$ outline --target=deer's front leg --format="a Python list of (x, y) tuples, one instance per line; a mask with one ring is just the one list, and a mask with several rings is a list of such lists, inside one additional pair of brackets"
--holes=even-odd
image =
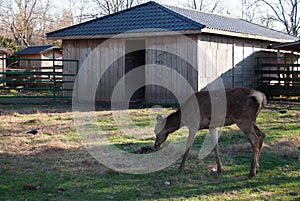
[(222, 162), (221, 161), (219, 153), (218, 138), (219, 138), (218, 133), (218, 132), (217, 128), (212, 128), (210, 129), (209, 129), (211, 136), (212, 145), (214, 146), (214, 150), (216, 159), (217, 168), (217, 172), (219, 173), (223, 172)]
[(182, 159), (179, 169), (180, 171), (184, 169), (185, 167), (186, 159), (188, 156), (190, 148), (188, 148), (184, 154), (182, 158)]
[(179, 168), (179, 170), (183, 170), (185, 167), (186, 160), (188, 156), (189, 152), (190, 149), (194, 141), (196, 133), (198, 129), (189, 128), (189, 134), (186, 147), (186, 150), (183, 156), (181, 164)]

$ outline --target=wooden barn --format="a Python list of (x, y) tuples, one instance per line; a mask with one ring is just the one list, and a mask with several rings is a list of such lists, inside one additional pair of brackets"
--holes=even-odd
[[(222, 80), (226, 88), (242, 86), (254, 87), (254, 69), (257, 56), (271, 51), (266, 48), (271, 44), (297, 41), (296, 37), (239, 19), (187, 9), (163, 5), (151, 1), (144, 4), (110, 15), (52, 32), (47, 34), (47, 38), (53, 40), (62, 40), (64, 54), (63, 59), (78, 59), (80, 67), (85, 70), (78, 72), (85, 74), (80, 77), (79, 96), (87, 99), (94, 98), (98, 101), (110, 101), (113, 93), (117, 93), (122, 101), (131, 97), (131, 101), (143, 101), (157, 103), (172, 103), (178, 101), (178, 94), (183, 94), (191, 88), (195, 91), (200, 90), (216, 80)], [(74, 73), (76, 68), (67, 64), (64, 68), (65, 73)], [(132, 88), (136, 89), (136, 93), (128, 92)]]
[[(37, 69), (53, 67), (53, 61), (47, 61), (42, 59), (62, 59), (62, 50), (60, 50), (58, 46), (52, 45), (46, 45), (44, 46), (31, 46), (21, 50), (15, 53), (15, 55), (19, 57), (21, 59), (20, 62), (20, 68), (23, 69), (33, 69), (31, 68)], [(58, 62), (57, 60), (56, 65), (62, 65), (62, 61)]]
[(295, 42), (290, 42), (270, 45), (269, 49), (277, 50), (277, 53), (272, 52), (264, 55), (260, 55), (260, 57), (257, 57), (257, 65), (255, 70), (257, 78), (257, 82), (256, 87), (265, 93), (268, 97), (278, 97), (283, 96), (287, 97), (294, 96), (300, 96), (300, 40)]
[[(5, 59), (12, 54), (12, 51), (10, 49), (6, 48), (0, 48), (0, 78), (1, 80), (5, 80), (7, 75), (3, 74), (6, 70), (6, 61)], [(5, 82), (1, 81), (0, 82), (0, 86), (5, 85)]]
[(10, 49), (6, 48), (0, 48), (0, 60), (1, 58), (0, 63), (0, 68), (3, 73), (5, 70), (6, 65), (5, 58), (8, 58), (6, 57), (12, 54), (12, 51)]

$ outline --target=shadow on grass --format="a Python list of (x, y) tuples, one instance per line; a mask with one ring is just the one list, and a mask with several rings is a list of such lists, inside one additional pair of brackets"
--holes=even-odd
[[(259, 174), (252, 180), (245, 179), (250, 167), (251, 154), (245, 153), (238, 154), (229, 158), (223, 157), (225, 172), (219, 175), (211, 171), (211, 167), (214, 166), (214, 157), (209, 156), (203, 161), (192, 159), (187, 162), (187, 168), (181, 172), (177, 171), (178, 164), (175, 164), (166, 169), (153, 173), (141, 175), (132, 175), (115, 172), (106, 168), (93, 159), (83, 147), (68, 149), (56, 147), (48, 147), (28, 155), (20, 154), (14, 155), (7, 153), (0, 153), (0, 160), (1, 171), (0, 176), (0, 200), (154, 200), (161, 199), (168, 200), (213, 198), (218, 199), (226, 199), (237, 198), (246, 199), (254, 195), (259, 196), (255, 198), (267, 199), (273, 196), (280, 198), (300, 199), (300, 194), (294, 189), (299, 189), (300, 185), (300, 170), (299, 161), (281, 157), (273, 153), (262, 154), (260, 162), (261, 169)], [(36, 186), (36, 190), (26, 190), (22, 187), (28, 184)], [(135, 146), (140, 146), (144, 144), (138, 144)]]
[(7, 114), (7, 115), (24, 114), (28, 115), (32, 114), (41, 113), (61, 113), (72, 112), (72, 106), (70, 105), (29, 105), (25, 105), (19, 104), (21, 105), (0, 105), (0, 113), (1, 111), (2, 115)]

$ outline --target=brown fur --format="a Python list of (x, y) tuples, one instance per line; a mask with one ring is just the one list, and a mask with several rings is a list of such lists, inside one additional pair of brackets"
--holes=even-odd
[(184, 169), (186, 159), (190, 148), (194, 140), (197, 131), (203, 129), (209, 129), (210, 131), (216, 157), (217, 167), (218, 173), (222, 172), (222, 166), (219, 154), (218, 145), (217, 127), (225, 126), (229, 125), (236, 124), (247, 137), (252, 147), (252, 158), (251, 169), (248, 177), (251, 178), (258, 172), (258, 161), (261, 151), (265, 134), (257, 127), (256, 122), (257, 115), (266, 106), (266, 96), (261, 92), (245, 88), (236, 88), (234, 89), (228, 89), (224, 92), (220, 91), (204, 92), (205, 91), (197, 92), (186, 101), (181, 108), (164, 119), (159, 115), (157, 118), (157, 122), (155, 130), (156, 138), (155, 147), (159, 147), (167, 138), (169, 134), (177, 130), (183, 126), (187, 126), (189, 130), (189, 138), (188, 136), (186, 151), (181, 162), (180, 169)]

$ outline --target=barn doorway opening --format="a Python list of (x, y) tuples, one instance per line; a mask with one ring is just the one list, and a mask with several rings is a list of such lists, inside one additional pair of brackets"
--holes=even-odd
[[(126, 100), (130, 99), (130, 102), (141, 102), (145, 101), (145, 75), (146, 53), (146, 41), (144, 40), (128, 40), (125, 44), (125, 71), (126, 75), (130, 75), (125, 77), (125, 82)], [(130, 89), (138, 89), (136, 90), (135, 90), (134, 94), (130, 93)]]

